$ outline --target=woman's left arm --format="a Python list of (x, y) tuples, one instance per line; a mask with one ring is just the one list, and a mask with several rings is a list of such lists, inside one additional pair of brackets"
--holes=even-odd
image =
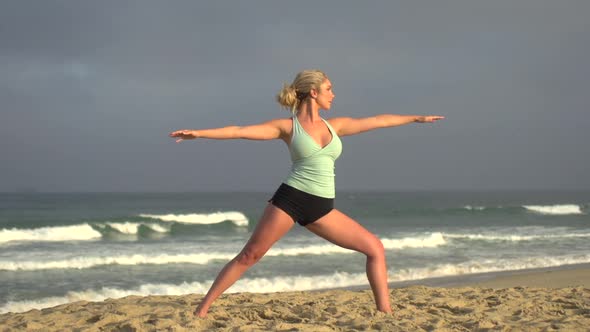
[(343, 117), (330, 119), (329, 121), (331, 125), (336, 131), (339, 136), (353, 135), (380, 128), (399, 126), (415, 122), (422, 123), (429, 123), (444, 119), (444, 116), (427, 115), (429, 116), (408, 115), (383, 114), (364, 118), (357, 118)]

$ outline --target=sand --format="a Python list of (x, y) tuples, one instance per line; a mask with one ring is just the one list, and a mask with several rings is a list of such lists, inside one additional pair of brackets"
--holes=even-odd
[(240, 293), (223, 295), (214, 303), (207, 318), (198, 320), (191, 315), (202, 294), (175, 296), (132, 296), (100, 302), (75, 302), (41, 310), (33, 310), (23, 313), (0, 314), (0, 331), (554, 331), (590, 331), (590, 266), (583, 266), (432, 279), (408, 283), (392, 284), (391, 295), (394, 314), (388, 315), (376, 311), (370, 291), (345, 289), (261, 294)]

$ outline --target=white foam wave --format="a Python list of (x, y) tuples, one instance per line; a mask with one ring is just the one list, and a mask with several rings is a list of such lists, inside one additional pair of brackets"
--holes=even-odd
[(464, 209), (474, 211), (480, 211), (485, 210), (486, 207), (484, 206), (475, 206), (467, 205), (463, 207)]
[[(80, 257), (62, 260), (52, 261), (0, 261), (0, 270), (15, 271), (21, 270), (28, 271), (51, 269), (84, 269), (102, 265), (109, 265), (113, 264), (124, 265), (131, 265), (152, 264), (156, 265), (171, 264), (207, 264), (214, 260), (228, 260), (234, 258), (237, 252), (228, 253), (216, 252), (209, 253), (189, 254), (179, 254), (171, 255), (167, 254), (157, 255), (144, 255), (140, 254), (128, 255), (123, 255), (111, 257)], [(332, 244), (322, 244), (302, 247), (290, 248), (273, 248), (266, 253), (266, 257), (310, 255), (347, 254), (355, 252)], [(398, 239), (381, 239), (386, 250), (409, 248), (431, 248), (446, 244), (442, 234), (440, 233), (434, 233), (426, 237), (413, 237)]]
[(564, 204), (562, 205), (550, 205), (546, 206), (538, 205), (524, 205), (523, 207), (528, 210), (537, 213), (548, 215), (558, 215), (583, 214), (580, 206), (573, 204)]
[(144, 255), (140, 254), (130, 255), (123, 255), (112, 257), (83, 257), (52, 261), (0, 261), (0, 270), (16, 271), (21, 270), (29, 271), (49, 269), (84, 269), (102, 265), (110, 265), (114, 264), (123, 265), (131, 265), (152, 264), (156, 265), (177, 263), (206, 264), (211, 261), (216, 259), (227, 260), (233, 258), (236, 254), (216, 253), (207, 253), (205, 254), (169, 255), (168, 254), (156, 255)]
[(175, 222), (189, 224), (199, 224), (203, 225), (220, 223), (228, 220), (239, 226), (248, 226), (248, 219), (242, 212), (229, 211), (227, 212), (220, 212), (208, 214), (182, 214), (178, 215), (172, 214), (160, 215), (144, 214), (140, 214), (140, 217), (156, 219), (168, 222)]
[(121, 233), (126, 234), (137, 234), (140, 226), (142, 225), (137, 223), (131, 223), (127, 222), (125, 223), (107, 223), (107, 225)]
[(399, 239), (382, 239), (383, 244), (386, 249), (392, 249), (415, 248), (432, 248), (448, 244), (444, 238), (443, 234), (439, 232), (435, 232), (425, 237), (410, 237)]
[(527, 235), (496, 234), (449, 234), (443, 233), (443, 237), (447, 238), (464, 239), (476, 240), (493, 241), (509, 241), (513, 242), (524, 241), (529, 241), (549, 239), (574, 238), (583, 238), (590, 237), (590, 233), (581, 233), (559, 234), (549, 234)]
[(404, 269), (400, 270), (389, 276), (389, 281), (397, 281), (416, 280), (439, 277), (493, 272), (517, 270), (540, 268), (577, 264), (590, 263), (590, 254), (585, 255), (574, 255), (547, 257), (527, 257), (515, 259), (488, 259), (481, 261), (472, 261), (456, 264), (442, 264), (430, 268)]
[(16, 241), (36, 241), (45, 242), (49, 241), (53, 242), (60, 241), (79, 241), (94, 240), (102, 237), (101, 233), (95, 230), (88, 224), (82, 224), (80, 225), (50, 227), (46, 227), (33, 229), (4, 229), (0, 230), (0, 243), (4, 243)]
[[(481, 261), (471, 261), (458, 264), (442, 264), (426, 268), (413, 268), (396, 271), (389, 271), (389, 281), (402, 281), (467, 274), (538, 268), (573, 264), (590, 263), (590, 255), (543, 257), (532, 257), (508, 260), (504, 259), (497, 259)], [(76, 301), (102, 301), (108, 298), (119, 298), (131, 295), (180, 295), (192, 293), (205, 293), (212, 283), (212, 279), (207, 281), (177, 284), (145, 284), (133, 289), (104, 288), (97, 290), (72, 291), (60, 297), (49, 297), (26, 301), (13, 301), (5, 303), (0, 309), (0, 313), (13, 312), (21, 312), (33, 309), (40, 309)], [(368, 285), (365, 273), (353, 273), (337, 272), (329, 275), (301, 276), (280, 276), (272, 278), (241, 279), (228, 289), (227, 293), (244, 292), (262, 293), (286, 291), (297, 291)]]
[(157, 224), (148, 224), (150, 225), (143, 224), (145, 225), (152, 230), (159, 233), (164, 233), (169, 232), (170, 229)]
[(142, 223), (138, 223), (126, 222), (124, 223), (107, 223), (107, 225), (121, 233), (125, 234), (129, 234), (133, 235), (138, 234), (139, 228), (142, 226), (149, 228), (153, 231), (160, 233), (165, 233), (170, 230), (158, 224)]

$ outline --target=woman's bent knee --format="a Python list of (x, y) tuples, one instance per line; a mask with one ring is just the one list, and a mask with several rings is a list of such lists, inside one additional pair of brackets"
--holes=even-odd
[(258, 248), (252, 247), (247, 247), (249, 248), (244, 248), (236, 258), (236, 261), (240, 264), (250, 266), (255, 264), (263, 257), (267, 250), (263, 250)]
[(377, 258), (381, 258), (385, 257), (385, 249), (383, 244), (381, 240), (375, 236), (375, 237), (371, 242), (370, 248), (369, 252), (365, 253), (370, 257)]

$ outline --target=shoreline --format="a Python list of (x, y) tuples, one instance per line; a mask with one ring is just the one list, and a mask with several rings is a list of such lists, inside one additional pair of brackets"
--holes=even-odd
[[(405, 287), (413, 285), (421, 285), (433, 287), (442, 287), (446, 288), (455, 287), (465, 287), (470, 286), (494, 288), (504, 288), (521, 286), (528, 287), (561, 288), (575, 286), (582, 286), (590, 289), (590, 263), (582, 263), (549, 267), (499, 271), (439, 277), (408, 281), (394, 282), (389, 284), (391, 288), (396, 288)], [(555, 278), (551, 280), (544, 278), (548, 274), (552, 274)], [(573, 285), (571, 283), (579, 278), (581, 284)]]
[(510, 329), (534, 331), (557, 329), (582, 330), (590, 326), (590, 264), (577, 264), (552, 267), (460, 275), (390, 283), (390, 296), (394, 312), (391, 316), (376, 311), (371, 291), (365, 286), (306, 291), (296, 291), (273, 293), (234, 293), (222, 295), (211, 308), (207, 319), (194, 319), (192, 311), (204, 294), (143, 296), (130, 296), (98, 302), (79, 301), (40, 310), (34, 309), (26, 312), (0, 314), (0, 331), (42, 330), (47, 331), (80, 330), (91, 331), (155, 331), (168, 329), (178, 331), (249, 331), (272, 330), (306, 331), (379, 330), (397, 331), (418, 330), (447, 330)]
[[(481, 287), (498, 289), (500, 288), (523, 287), (557, 288), (576, 287), (581, 287), (590, 288), (590, 263), (580, 263), (548, 267), (498, 271), (436, 277), (402, 281), (396, 281), (387, 283), (390, 289), (394, 289), (415, 286), (421, 286), (447, 288), (474, 287)], [(360, 285), (356, 286), (338, 287), (313, 290), (308, 290), (311, 292), (321, 291), (340, 290), (361, 291), (370, 289), (368, 285)], [(551, 275), (552, 279), (548, 278)]]

